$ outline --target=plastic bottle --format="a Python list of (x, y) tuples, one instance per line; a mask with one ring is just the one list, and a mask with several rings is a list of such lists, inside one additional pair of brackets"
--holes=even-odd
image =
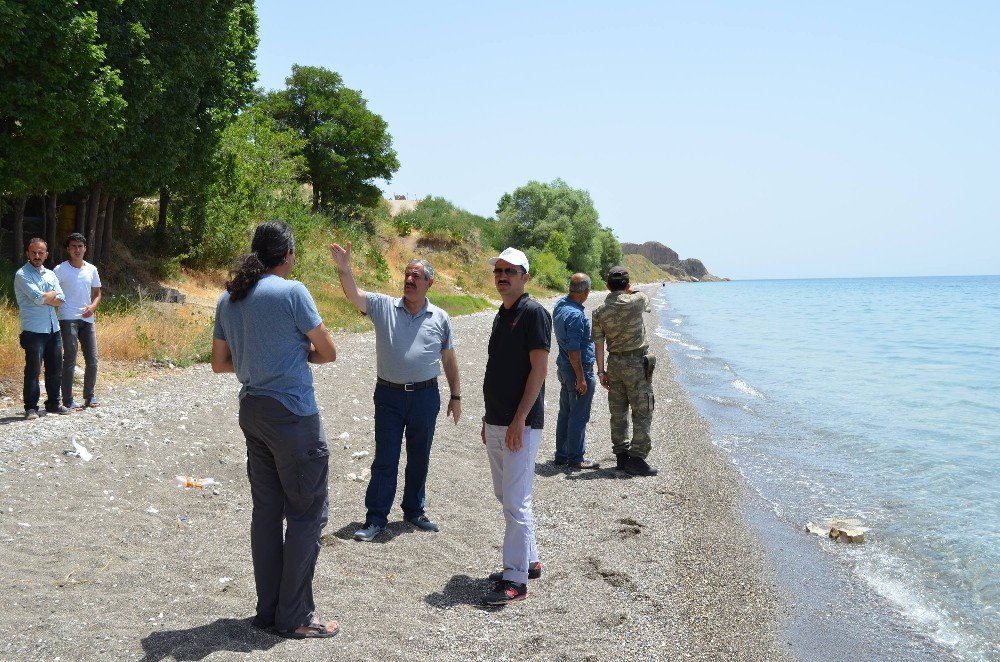
[(177, 475), (175, 478), (176, 482), (179, 487), (190, 488), (203, 488), (207, 486), (215, 484), (214, 478), (200, 478), (192, 476), (185, 476)]

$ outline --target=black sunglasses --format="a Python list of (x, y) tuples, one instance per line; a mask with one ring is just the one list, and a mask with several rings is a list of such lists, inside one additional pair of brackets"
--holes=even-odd
[(500, 268), (498, 267), (493, 269), (493, 273), (495, 276), (498, 275), (505, 274), (509, 276), (516, 276), (521, 274), (522, 272), (520, 267)]

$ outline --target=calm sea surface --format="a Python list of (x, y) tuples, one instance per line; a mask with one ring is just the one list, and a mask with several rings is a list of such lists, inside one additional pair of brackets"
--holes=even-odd
[(872, 529), (864, 545), (846, 545), (815, 538), (816, 547), (848, 564), (856, 575), (920, 628), (967, 660), (1000, 660), (1000, 276), (752, 281), (669, 285), (655, 297), (662, 321), (657, 333), (668, 340), (681, 381), (702, 413), (712, 422), (716, 443), (731, 454), (752, 487), (771, 505), (781, 524), (801, 529), (806, 523), (836, 516), (858, 517)]

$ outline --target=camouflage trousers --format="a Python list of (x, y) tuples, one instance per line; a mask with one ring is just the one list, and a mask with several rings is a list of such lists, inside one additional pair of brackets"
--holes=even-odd
[[(608, 399), (610, 412), (610, 431), (614, 454), (627, 453), (632, 456), (645, 459), (651, 450), (650, 430), (654, 405), (654, 395), (651, 385), (646, 376), (642, 357), (625, 357), (609, 355), (606, 371), (609, 383)], [(632, 438), (629, 442), (629, 426), (628, 415), (630, 406), (632, 421)]]

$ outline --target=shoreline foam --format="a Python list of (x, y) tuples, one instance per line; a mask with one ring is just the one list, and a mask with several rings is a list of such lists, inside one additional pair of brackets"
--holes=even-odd
[[(763, 498), (755, 488), (748, 487), (749, 493), (744, 505), (744, 515), (762, 541), (769, 564), (780, 569), (778, 581), (789, 607), (785, 622), (786, 634), (797, 657), (806, 660), (840, 660), (857, 659), (858, 651), (864, 651), (863, 657), (875, 659), (935, 660), (956, 658), (955, 652), (941, 642), (935, 641), (926, 629), (900, 612), (900, 606), (881, 595), (872, 587), (860, 581), (853, 567), (854, 561), (827, 543), (801, 532), (805, 522), (791, 522), (776, 511), (777, 506)], [(689, 357), (679, 348), (687, 346), (667, 332), (667, 319), (676, 326), (677, 311), (663, 304), (659, 309), (662, 319), (657, 335), (669, 345), (678, 345), (669, 352)], [(732, 380), (732, 372), (726, 364), (727, 374), (720, 376), (719, 387), (723, 383), (755, 401), (766, 397), (753, 386), (740, 379)], [(738, 456), (747, 440), (736, 443), (720, 440), (714, 431), (714, 443), (724, 450), (741, 474), (750, 469)], [(735, 400), (729, 401), (702, 388), (699, 397), (719, 405), (735, 407), (753, 416), (753, 409)], [(734, 420), (713, 420), (713, 409), (708, 407), (702, 412), (713, 428), (720, 427), (732, 433)], [(684, 379), (675, 371), (675, 377), (684, 387)], [(754, 482), (744, 475), (745, 482), (749, 487)], [(854, 550), (858, 554), (865, 554), (864, 547)], [(714, 412), (718, 416), (726, 417), (725, 412)]]

